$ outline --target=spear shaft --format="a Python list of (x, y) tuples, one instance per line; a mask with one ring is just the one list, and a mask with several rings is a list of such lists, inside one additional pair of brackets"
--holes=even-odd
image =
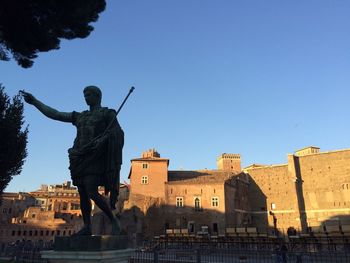
[(118, 114), (124, 105), (130, 95), (134, 90), (136, 88), (132, 87), (131, 88), (129, 91), (129, 92), (120, 106), (116, 113), (117, 116)]
[[(131, 88), (129, 91), (127, 95), (120, 106), (116, 113), (116, 117), (124, 105), (130, 95), (134, 90), (136, 88), (132, 87)], [(111, 120), (111, 121), (105, 130), (102, 136), (102, 138), (113, 124), (114, 120)]]

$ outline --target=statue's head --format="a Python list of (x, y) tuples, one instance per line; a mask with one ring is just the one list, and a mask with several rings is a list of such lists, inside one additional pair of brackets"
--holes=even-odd
[(84, 88), (84, 95), (86, 102), (89, 106), (92, 105), (96, 105), (101, 104), (102, 94), (101, 90), (96, 86), (86, 86), (88, 87)]

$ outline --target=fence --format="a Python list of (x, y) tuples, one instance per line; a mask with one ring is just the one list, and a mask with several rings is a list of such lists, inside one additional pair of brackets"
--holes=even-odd
[(245, 251), (241, 250), (237, 251), (233, 250), (222, 249), (204, 250), (200, 249), (194, 250), (189, 249), (185, 250), (168, 249), (166, 250), (160, 249), (162, 250), (146, 251), (138, 251), (129, 259), (129, 263), (194, 263), (229, 263), (237, 262), (244, 263), (242, 262), (251, 263), (275, 263), (279, 262), (284, 263), (311, 263), (336, 262), (340, 263), (350, 262), (350, 253), (341, 252), (297, 252), (275, 251)]
[(348, 239), (310, 238), (292, 238), (288, 239), (280, 238), (261, 238), (257, 237), (253, 238), (212, 238), (208, 237), (207, 239), (186, 237), (168, 238), (164, 237), (155, 239), (145, 244), (144, 248), (135, 252), (129, 263), (142, 263), (171, 263), (180, 262), (203, 263), (211, 262), (215, 263), (244, 262), (294, 262), (299, 263), (304, 262), (350, 262), (350, 247)]
[(274, 250), (283, 243), (287, 246), (288, 251), (314, 252), (329, 251), (341, 251), (350, 252), (350, 238), (341, 238), (337, 239), (308, 237), (309, 238), (278, 238), (246, 237), (242, 238), (236, 237), (210, 238), (202, 239), (204, 238), (178, 237), (165, 237), (161, 238), (157, 238), (145, 243), (143, 247), (151, 249), (155, 248), (162, 249), (198, 249), (203, 248), (208, 249), (212, 248), (221, 249), (246, 250), (261, 250), (270, 251)]
[[(349, 243), (339, 240), (339, 243), (328, 243), (331, 241), (324, 239), (325, 240), (314, 239), (314, 244), (309, 240), (296, 239), (287, 240), (288, 242), (282, 239), (230, 239), (220, 240), (215, 238), (206, 240), (200, 239), (157, 239), (146, 243), (143, 249), (136, 251), (129, 261), (131, 263), (178, 263), (182, 262), (189, 263), (211, 263), (249, 262), (253, 263), (258, 262), (268, 263), (273, 262), (293, 263), (318, 262), (350, 262), (350, 250)], [(13, 262), (46, 263), (48, 262), (41, 258), (40, 252), (43, 250), (49, 250), (53, 248), (52, 243), (34, 242), (23, 241), (1, 246), (1, 255), (13, 259)]]
[(18, 262), (39, 263), (47, 263), (48, 261), (41, 258), (41, 250), (50, 250), (53, 246), (51, 242), (48, 243), (40, 242), (22, 241), (8, 244), (2, 244), (1, 249), (1, 256), (8, 259), (12, 259), (11, 263), (12, 262)]

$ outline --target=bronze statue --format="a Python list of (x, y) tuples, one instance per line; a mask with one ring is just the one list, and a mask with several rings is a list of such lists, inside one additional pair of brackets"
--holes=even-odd
[[(119, 234), (120, 230), (119, 221), (112, 212), (115, 207), (119, 192), (119, 188), (120, 170), (122, 162), (122, 150), (124, 142), (124, 134), (118, 122), (116, 111), (105, 107), (101, 107), (102, 92), (97, 86), (89, 86), (84, 89), (84, 94), (85, 100), (90, 109), (82, 112), (60, 112), (46, 105), (27, 92), (21, 91), (26, 102), (33, 105), (47, 117), (59, 121), (72, 123), (77, 129), (77, 135), (74, 141), (73, 147), (68, 150), (70, 163), (69, 167), (73, 183), (78, 189), (80, 197), (80, 204), (84, 223), (84, 227), (75, 235), (91, 235), (91, 199), (106, 214), (112, 225), (112, 230), (113, 234)], [(106, 194), (110, 193), (110, 207), (98, 190), (98, 186), (104, 186)], [(118, 113), (128, 97), (133, 90), (132, 88), (122, 104), (118, 111)]]

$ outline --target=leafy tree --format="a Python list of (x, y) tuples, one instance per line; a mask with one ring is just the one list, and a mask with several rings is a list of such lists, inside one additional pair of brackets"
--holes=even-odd
[(17, 175), (21, 172), (24, 161), (27, 155), (26, 147), (27, 141), (28, 128), (22, 129), (24, 123), (23, 118), (23, 104), (19, 95), (14, 96), (11, 103), (9, 96), (4, 92), (4, 88), (0, 83), (0, 205), (1, 203), (1, 197), (5, 188), (11, 180), (13, 176)]
[(32, 66), (38, 52), (46, 52), (51, 50), (60, 48), (60, 39), (86, 38), (94, 28), (89, 23), (97, 21), (100, 13), (104, 10), (106, 5), (105, 0), (0, 0), (0, 60), (8, 61), (10, 58), (10, 53), (20, 66), (27, 68)]

